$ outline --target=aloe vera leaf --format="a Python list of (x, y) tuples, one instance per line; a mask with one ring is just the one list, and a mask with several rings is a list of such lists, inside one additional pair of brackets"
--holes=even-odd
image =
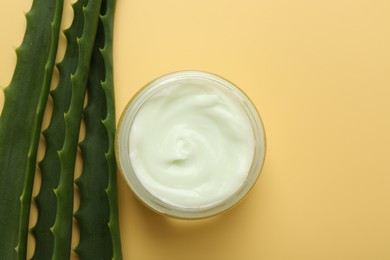
[(69, 259), (71, 250), (71, 241), (73, 217), (73, 184), (75, 163), (78, 145), (78, 139), (82, 116), (84, 101), (92, 51), (96, 34), (99, 15), (101, 4), (101, 0), (90, 0), (83, 8), (84, 21), (83, 28), (83, 32), (80, 38), (77, 38), (78, 50), (78, 65), (75, 73), (70, 76), (72, 85), (72, 92), (69, 110), (64, 114), (65, 126), (65, 137), (63, 145), (59, 153), (61, 167), (60, 178), (58, 187), (54, 190), (57, 200), (57, 205), (55, 221), (52, 230), (54, 237), (54, 242), (53, 259)]
[(113, 259), (122, 259), (122, 254), (119, 223), (118, 208), (118, 198), (117, 175), (117, 168), (114, 148), (116, 128), (114, 82), (113, 67), (113, 41), (114, 21), (114, 17), (116, 4), (116, 0), (106, 0), (106, 13), (101, 18), (105, 33), (105, 43), (104, 47), (101, 51), (103, 58), (105, 61), (105, 68), (106, 74), (105, 81), (101, 84), (105, 92), (107, 103), (107, 113), (106, 117), (103, 121), (108, 133), (109, 146), (106, 154), (106, 158), (108, 162), (108, 173), (109, 179), (108, 186), (106, 190), (108, 196), (110, 208), (110, 216), (109, 225), (113, 246)]
[(107, 194), (104, 192), (108, 182), (108, 167), (105, 153), (108, 148), (108, 139), (107, 132), (102, 122), (107, 112), (107, 108), (105, 96), (101, 83), (105, 78), (104, 61), (100, 53), (100, 49), (104, 44), (104, 34), (101, 23), (99, 23), (92, 56), (87, 88), (88, 102), (84, 112), (86, 131), (85, 139), (80, 145), (83, 161), (83, 168), (81, 176), (75, 181), (79, 188), (80, 200), (80, 206), (78, 210), (75, 214), (78, 223), (80, 234), (80, 240), (75, 252), (79, 255), (81, 259), (111, 259), (112, 255), (112, 246), (110, 234), (108, 226), (109, 216), (109, 207)]
[(43, 134), (45, 138), (46, 146), (45, 154), (43, 159), (39, 164), (41, 171), (42, 178), (40, 191), (35, 200), (37, 204), (38, 212), (38, 218), (36, 226), (32, 229), (35, 237), (36, 243), (34, 255), (32, 259), (51, 259), (53, 253), (54, 243), (54, 237), (50, 229), (54, 224), (56, 212), (56, 198), (54, 192), (59, 183), (61, 166), (58, 152), (62, 147), (65, 137), (65, 130), (64, 113), (69, 109), (72, 90), (72, 85), (70, 75), (75, 74), (78, 63), (78, 47), (76, 39), (82, 35), (84, 22), (82, 8), (87, 4), (87, 0), (80, 0), (71, 6), (73, 7), (74, 18), (70, 27), (64, 31), (67, 41), (67, 48), (63, 59), (57, 66), (60, 75), (59, 82), (55, 90), (50, 93), (53, 100), (53, 111), (50, 123), (47, 129), (44, 130)]
[(75, 251), (83, 259), (122, 259), (118, 216), (116, 174), (116, 166), (113, 148), (113, 144), (115, 136), (115, 110), (113, 76), (113, 61), (112, 56), (113, 28), (115, 5), (115, 1), (110, 1), (103, 0), (101, 14), (92, 57), (88, 85), (88, 104), (84, 112), (86, 125), (86, 137), (80, 145), (84, 162), (82, 175), (76, 182), (80, 191), (80, 207), (75, 216), (79, 223), (80, 241)]
[(10, 85), (4, 90), (5, 100), (0, 122), (0, 232), (1, 236), (0, 251), (0, 259), (26, 259), (28, 227), (32, 189), (35, 172), (37, 150), (40, 136), (41, 125), (50, 87), (57, 49), (60, 23), (62, 15), (63, 0), (34, 0), (30, 10), (26, 15), (27, 25), (22, 45), (16, 50), (17, 62)]

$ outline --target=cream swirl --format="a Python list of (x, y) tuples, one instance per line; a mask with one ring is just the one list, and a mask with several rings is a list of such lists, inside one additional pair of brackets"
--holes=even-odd
[(131, 127), (129, 143), (130, 151), (130, 158), (135, 174), (145, 188), (155, 197), (166, 203), (179, 207), (192, 208), (198, 208), (209, 207), (217, 204), (234, 194), (241, 186), (247, 177), (254, 155), (254, 138), (250, 120), (239, 103), (233, 95), (227, 91), (202, 85), (191, 84), (185, 85), (175, 84), (160, 90), (148, 99), (140, 108)]

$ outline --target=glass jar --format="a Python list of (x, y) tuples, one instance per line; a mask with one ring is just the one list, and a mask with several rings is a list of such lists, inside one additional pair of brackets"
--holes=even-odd
[[(116, 138), (116, 156), (119, 168), (125, 180), (138, 199), (149, 208), (161, 214), (177, 218), (186, 219), (196, 219), (208, 217), (221, 213), (231, 208), (243, 199), (253, 186), (258, 178), (264, 162), (265, 156), (265, 134), (263, 124), (259, 115), (254, 105), (245, 94), (232, 83), (216, 75), (204, 72), (196, 71), (182, 71), (165, 75), (156, 79), (148, 84), (137, 93), (130, 101), (122, 113), (118, 126)], [(161, 96), (165, 96), (165, 90), (174, 86), (186, 86), (187, 84), (218, 90), (221, 95), (228, 95), (238, 103), (240, 108), (250, 124), (253, 136), (253, 158), (249, 158), (250, 162), (245, 178), (238, 188), (228, 196), (211, 205), (197, 206), (175, 205), (168, 202), (163, 197), (154, 195), (152, 190), (142, 183), (139, 177), (142, 172), (137, 173), (131, 158), (133, 149), (130, 138), (133, 124), (143, 106), (153, 97), (157, 95)], [(225, 164), (229, 162), (220, 161), (216, 163)], [(159, 131), (158, 127), (154, 131)]]

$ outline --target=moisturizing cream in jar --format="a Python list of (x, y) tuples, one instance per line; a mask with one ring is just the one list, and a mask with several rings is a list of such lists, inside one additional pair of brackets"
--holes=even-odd
[(194, 219), (208, 217), (223, 212), (236, 204), (249, 192), (259, 175), (263, 164), (265, 153), (265, 140), (264, 129), (257, 111), (246, 95), (231, 83), (215, 75), (197, 71), (185, 71), (165, 75), (155, 80), (139, 91), (124, 110), (119, 123), (116, 142), (116, 148), (118, 163), (125, 179), (137, 197), (150, 208), (162, 214), (180, 218)]

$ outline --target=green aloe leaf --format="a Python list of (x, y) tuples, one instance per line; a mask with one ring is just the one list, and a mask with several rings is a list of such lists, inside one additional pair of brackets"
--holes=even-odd
[(17, 62), (13, 77), (10, 84), (5, 90), (5, 101), (0, 121), (0, 198), (0, 232), (1, 236), (0, 249), (0, 259), (26, 259), (28, 226), (32, 189), (36, 164), (36, 158), (43, 115), (47, 100), (54, 66), (58, 42), (59, 30), (63, 6), (63, 0), (34, 0), (30, 11), (26, 14), (27, 26), (22, 45), (16, 50), (17, 56)]
[(88, 85), (88, 104), (85, 110), (86, 132), (85, 140), (80, 145), (83, 158), (83, 171), (81, 176), (76, 182), (80, 191), (80, 207), (75, 216), (78, 220), (80, 232), (80, 242), (75, 252), (83, 259), (122, 259), (118, 218), (116, 167), (113, 144), (115, 136), (115, 106), (114, 97), (112, 45), (113, 41), (113, 27), (115, 7), (115, 0), (103, 0), (100, 19), (92, 57)]
[(61, 169), (61, 165), (58, 151), (62, 148), (65, 137), (65, 127), (64, 114), (69, 110), (72, 93), (72, 88), (71, 75), (75, 73), (78, 65), (79, 57), (79, 49), (77, 39), (82, 36), (84, 25), (83, 7), (87, 4), (88, 0), (80, 0), (71, 6), (73, 7), (74, 18), (70, 27), (64, 31), (67, 41), (67, 45), (65, 55), (62, 61), (57, 66), (60, 75), (59, 82), (55, 90), (51, 92), (53, 103), (53, 111), (49, 127), (43, 132), (46, 144), (46, 151), (43, 159), (39, 164), (42, 175), (41, 187), (38, 195), (35, 199), (38, 207), (38, 218), (37, 223), (33, 230), (33, 233), (36, 239), (36, 246), (33, 258), (37, 260), (44, 259), (51, 259), (54, 247), (54, 237), (50, 229), (54, 224), (56, 213), (57, 201), (53, 190), (58, 187), (59, 183)]
[(74, 74), (70, 75), (72, 86), (72, 91), (69, 110), (64, 114), (65, 126), (65, 137), (63, 145), (59, 153), (61, 167), (59, 185), (54, 191), (57, 199), (57, 205), (55, 221), (52, 230), (54, 237), (54, 246), (53, 259), (70, 259), (73, 216), (73, 194), (74, 190), (73, 185), (75, 163), (78, 145), (78, 140), (83, 110), (83, 105), (85, 96), (91, 57), (95, 39), (101, 5), (101, 0), (89, 0), (83, 8), (84, 23), (81, 37), (77, 38), (78, 52), (78, 63), (77, 68)]

